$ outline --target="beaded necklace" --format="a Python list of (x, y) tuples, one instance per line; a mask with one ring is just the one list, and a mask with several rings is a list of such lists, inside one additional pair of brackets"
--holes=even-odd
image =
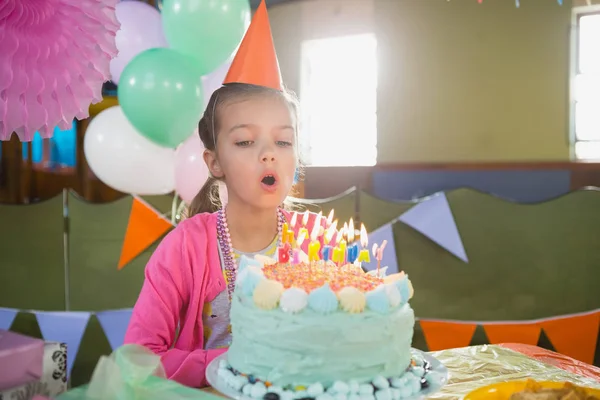
[[(225, 209), (221, 208), (217, 213), (217, 236), (223, 259), (226, 278), (227, 280), (227, 288), (230, 301), (235, 287), (235, 281), (238, 267), (234, 255), (234, 250), (232, 246), (226, 215)], [(280, 247), (282, 228), (285, 218), (280, 208), (277, 208), (277, 247)]]

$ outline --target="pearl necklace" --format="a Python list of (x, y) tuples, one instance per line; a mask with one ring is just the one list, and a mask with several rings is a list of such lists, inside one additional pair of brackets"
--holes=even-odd
[[(221, 208), (217, 213), (217, 236), (223, 259), (226, 279), (227, 279), (227, 288), (230, 301), (235, 287), (235, 281), (237, 274), (238, 267), (235, 258), (227, 221), (225, 209)], [(282, 228), (285, 218), (280, 208), (277, 208), (277, 246), (280, 247)]]

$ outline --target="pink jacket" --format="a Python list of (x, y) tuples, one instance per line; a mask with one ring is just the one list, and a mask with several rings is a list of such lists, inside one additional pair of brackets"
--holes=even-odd
[[(208, 364), (227, 349), (204, 349), (202, 311), (205, 302), (210, 302), (226, 287), (219, 258), (216, 230), (217, 215), (205, 213), (196, 215), (183, 221), (163, 239), (146, 266), (144, 283), (134, 308), (125, 338), (124, 344), (140, 344), (160, 355), (167, 377), (187, 386), (196, 387), (206, 386), (205, 371)], [(316, 216), (311, 213), (307, 227), (310, 233)], [(302, 219), (299, 218), (295, 230), (296, 236)], [(306, 251), (308, 240), (304, 241), (302, 248)], [(175, 336), (179, 322), (180, 328), (178, 337)], [(286, 213), (289, 222), (290, 215)]]

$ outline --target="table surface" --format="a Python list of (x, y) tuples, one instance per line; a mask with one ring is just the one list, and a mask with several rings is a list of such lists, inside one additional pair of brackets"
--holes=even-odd
[[(600, 388), (600, 368), (581, 362), (567, 356), (543, 349), (536, 346), (509, 343), (498, 345), (486, 345), (444, 350), (430, 353), (447, 367), (449, 371), (449, 380), (442, 390), (432, 395), (427, 399), (457, 400), (476, 388), (499, 382), (529, 378), (539, 380), (568, 381), (581, 386)], [(212, 388), (204, 388), (204, 392), (221, 395)]]

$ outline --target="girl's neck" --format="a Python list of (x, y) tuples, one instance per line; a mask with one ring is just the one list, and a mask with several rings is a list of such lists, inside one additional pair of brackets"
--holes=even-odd
[(232, 245), (237, 251), (250, 253), (260, 251), (266, 248), (274, 239), (278, 233), (278, 214), (277, 209), (257, 209), (248, 205), (234, 201), (227, 204), (225, 211)]

